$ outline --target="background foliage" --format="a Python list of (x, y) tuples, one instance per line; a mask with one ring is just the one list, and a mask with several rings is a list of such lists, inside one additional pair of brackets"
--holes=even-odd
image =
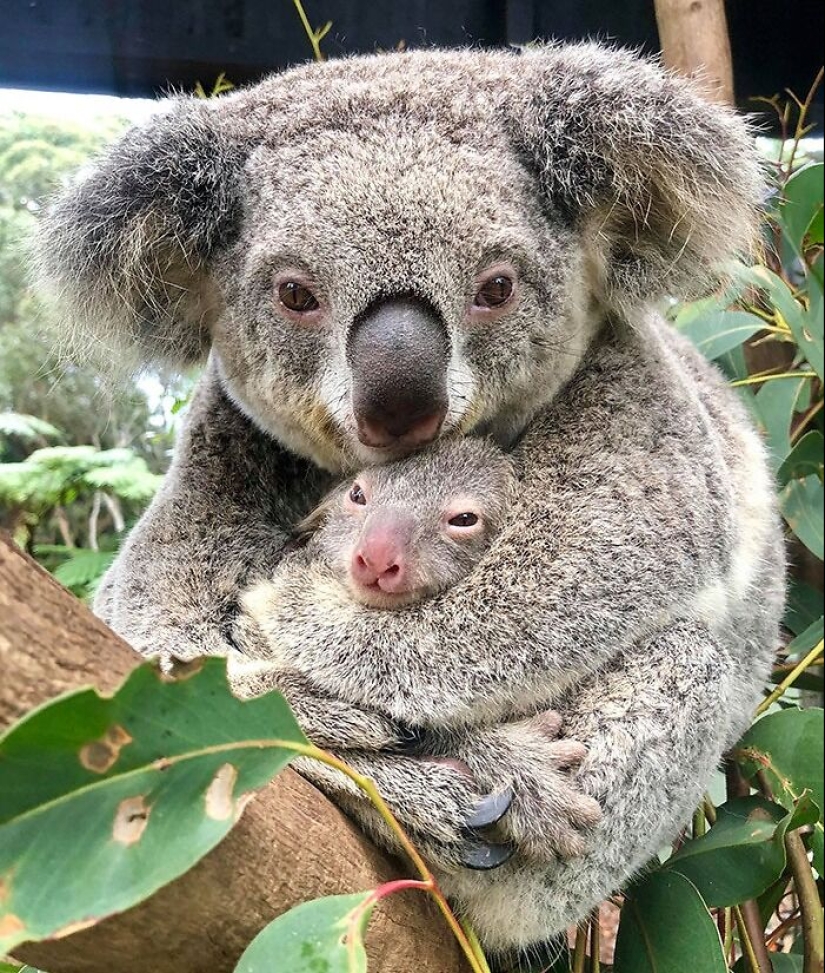
[[(823, 632), (822, 599), (823, 520), (823, 166), (803, 154), (804, 104), (788, 109), (776, 102), (786, 124), (796, 123), (784, 145), (773, 147), (776, 194), (767, 206), (764, 256), (756, 265), (730, 267), (725, 287), (706, 300), (666, 308), (671, 321), (724, 371), (766, 437), (786, 527), (793, 575), (783, 646), (757, 718), (686, 831), (639, 880), (603, 910), (602, 916), (622, 910), (616, 943), (596, 919), (574, 931), (534, 968), (557, 973), (612, 970), (616, 973), (770, 973), (816, 973), (822, 969), (823, 783)], [(0, 921), (15, 910), (25, 917), (25, 937), (42, 938), (77, 920), (137, 901), (193, 864), (231, 826), (229, 814), (207, 831), (193, 827), (193, 808), (229, 762), (251, 787), (260, 784), (308, 745), (277, 694), (244, 705), (229, 696), (218, 661), (182, 684), (162, 684), (140, 669), (112, 701), (82, 692), (34, 712), (0, 739), (0, 872), (23, 876), (0, 905)], [(109, 122), (80, 127), (14, 115), (0, 119), (0, 523), (74, 591), (87, 596), (117, 549), (120, 537), (155, 491), (173, 439), (174, 397), (159, 376), (117, 393), (77, 363), (62, 360), (41, 333), (19, 243), (31, 229), (46, 194), (120, 126)], [(307, 904), (276, 920), (252, 943), (237, 969), (245, 972), (292, 954), (290, 973), (310, 971), (310, 960), (347, 973), (367, 969), (362, 940), (372, 906), (395, 887)], [(166, 806), (138, 836), (147, 854), (123, 864), (110, 846), (110, 811), (136, 779)], [(132, 742), (105, 773), (90, 777), (76, 761), (77, 748), (98, 741), (103, 727), (123, 726)], [(28, 854), (34, 834), (68, 835), (54, 855), (72, 854), (73, 867), (54, 870), (48, 853)], [(183, 724), (142, 721), (175, 693), (186, 695)], [(419, 878), (397, 884), (440, 896), (427, 869), (408, 848)], [(487, 968), (471, 934), (455, 928), (477, 973)], [(198, 721), (191, 716), (218, 706), (226, 708), (228, 719)], [(152, 763), (160, 757), (174, 761), (175, 774), (153, 775)], [(0, 956), (22, 939), (19, 930), (0, 940)], [(80, 840), (73, 825), (80, 813), (91, 823)], [(269, 744), (244, 750), (244, 740)]]

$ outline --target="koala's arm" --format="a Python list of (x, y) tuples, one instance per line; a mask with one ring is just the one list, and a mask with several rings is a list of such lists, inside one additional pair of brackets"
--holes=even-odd
[(278, 559), (290, 526), (312, 506), (326, 485), (326, 475), (286, 451), (259, 430), (226, 398), (213, 361), (205, 372), (192, 400), (173, 464), (158, 495), (129, 536), (115, 562), (100, 585), (95, 602), (95, 612), (142, 653), (187, 658), (205, 654), (225, 654), (233, 648), (229, 636), (240, 590), (253, 578), (269, 575)]
[(558, 705), (565, 730), (588, 744), (588, 753), (573, 778), (583, 793), (597, 800), (604, 810), (600, 825), (586, 835), (588, 851), (577, 860), (564, 861), (551, 854), (555, 811), (541, 801), (545, 768), (527, 750), (521, 759), (508, 748), (490, 747), (483, 738), (469, 734), (455, 746), (481, 784), (509, 772), (517, 774), (521, 786), (503, 825), (519, 842), (519, 859), (489, 875), (453, 871), (439, 879), (443, 889), (469, 917), (484, 942), (492, 948), (535, 943), (583, 919), (592, 906), (616, 890), (672, 840), (699, 801), (723, 746), (733, 740), (749, 722), (752, 688), (738, 652), (734, 656), (705, 625), (681, 622), (661, 629), (618, 659), (608, 670), (586, 681)]

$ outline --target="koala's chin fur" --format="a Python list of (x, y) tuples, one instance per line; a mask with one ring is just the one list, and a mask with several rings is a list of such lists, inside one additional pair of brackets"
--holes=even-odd
[[(278, 596), (255, 601), (268, 615), (272, 642), (258, 658), (314, 730), (375, 779), (441, 871), (445, 887), (491, 949), (501, 951), (538, 942), (576, 921), (641, 867), (687, 820), (720, 756), (746, 725), (772, 661), (783, 601), (782, 538), (762, 448), (744, 413), (717, 375), (652, 309), (665, 296), (687, 296), (713, 283), (717, 266), (752, 244), (758, 224), (763, 178), (752, 138), (736, 113), (703, 102), (689, 84), (626, 52), (587, 44), (502, 52), (412, 52), (304, 66), (212, 102), (175, 98), (159, 116), (128, 133), (55, 202), (40, 231), (38, 267), (79, 344), (117, 362), (187, 364), (211, 357), (196, 391), (164, 486), (126, 542), (98, 592), (96, 611), (138, 649), (180, 656), (231, 652), (243, 590), (272, 577), (291, 526), (315, 505), (336, 473), (401, 454), (362, 445), (353, 406), (369, 375), (353, 362), (352, 337), (374, 308), (401, 297), (438, 324), (440, 338), (419, 351), (439, 362), (432, 401), (446, 401), (442, 435), (487, 434), (513, 450), (521, 486), (509, 523), (470, 577), (435, 599), (391, 613), (338, 604), (323, 582), (281, 585)], [(519, 849), (515, 859), (492, 873), (473, 873), (456, 864), (461, 827), (480, 796), (512, 782), (516, 798), (502, 825)], [(472, 782), (444, 764), (391, 754), (397, 722), (434, 730), (473, 771)], [(549, 706), (562, 711), (565, 735), (588, 746), (587, 758), (573, 771), (523, 718)], [(514, 297), (499, 311), (482, 312), (473, 304), (480, 276), (499, 266), (516, 281)], [(389, 841), (364, 803), (340, 779), (306, 769), (381, 841)], [(317, 297), (318, 313), (301, 320), (278, 304), (278, 281), (301, 280)], [(406, 366), (389, 354), (375, 364), (392, 396)], [(581, 846), (560, 831), (567, 809), (586, 839)], [(604, 810), (600, 825), (582, 811), (594, 797)]]

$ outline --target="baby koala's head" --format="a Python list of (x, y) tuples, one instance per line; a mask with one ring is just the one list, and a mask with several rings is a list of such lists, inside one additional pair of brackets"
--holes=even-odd
[(297, 527), (300, 534), (311, 536), (313, 548), (328, 562), (356, 600), (371, 607), (390, 609), (413, 603), (450, 587), (470, 573), (499, 530), (514, 493), (515, 481), (510, 461), (498, 448), (483, 440), (466, 438), (444, 441), (425, 452), (386, 465), (365, 469), (333, 492)]

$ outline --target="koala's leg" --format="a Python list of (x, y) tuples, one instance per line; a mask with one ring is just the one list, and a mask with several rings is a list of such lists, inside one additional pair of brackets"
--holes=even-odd
[[(586, 743), (588, 751), (575, 775), (579, 788), (602, 806), (603, 820), (589, 835), (588, 849), (582, 857), (564, 861), (554, 853), (554, 809), (534, 800), (543, 770), (531, 760), (514, 768), (499, 766), (502, 753), (479, 742), (473, 769), (480, 782), (498, 779), (505, 770), (515, 771), (515, 800), (502, 824), (524, 852), (490, 876), (450, 871), (442, 877), (442, 886), (472, 922), (487, 947), (502, 950), (542, 941), (585, 917), (596, 904), (621, 886), (673, 839), (698, 803), (723, 749), (744, 729), (759, 692), (755, 680), (703, 625), (685, 622), (672, 625), (630, 651), (609, 670), (591, 678), (561, 705), (565, 731)], [(466, 740), (466, 751), (476, 745), (473, 739)], [(737, 645), (738, 658), (749, 655)], [(544, 847), (545, 861), (537, 857)]]
[(206, 369), (191, 403), (172, 466), (157, 496), (128, 538), (101, 586), (94, 610), (112, 627), (143, 654), (186, 659), (205, 654), (227, 654), (232, 646), (229, 636), (236, 613), (239, 593), (252, 579), (269, 576), (279, 558), (288, 529), (312, 507), (328, 484), (328, 475), (289, 453), (253, 425), (228, 399), (221, 388), (214, 362)]

